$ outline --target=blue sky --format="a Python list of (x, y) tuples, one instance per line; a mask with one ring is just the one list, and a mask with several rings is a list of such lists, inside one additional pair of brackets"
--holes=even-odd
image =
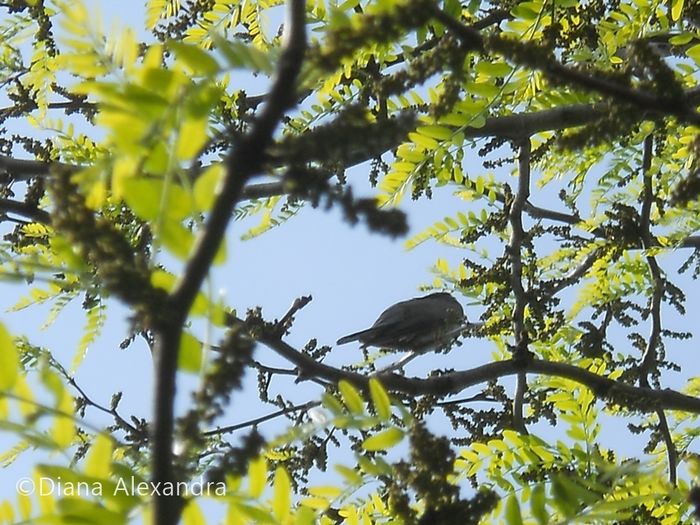
[[(339, 211), (306, 208), (287, 223), (255, 239), (241, 242), (240, 235), (259, 219), (233, 224), (228, 233), (228, 263), (212, 273), (211, 287), (225, 297), (231, 306), (242, 311), (260, 304), (267, 319), (283, 316), (296, 297), (311, 294), (314, 300), (297, 315), (297, 320), (287, 340), (298, 348), (314, 337), (321, 344), (333, 345), (338, 337), (369, 326), (383, 309), (395, 302), (419, 295), (418, 286), (432, 282), (431, 268), (437, 257), (446, 258), (453, 266), (464, 256), (460, 251), (428, 242), (412, 251), (406, 251), (403, 239), (391, 240), (384, 236), (369, 233), (364, 225), (350, 226), (341, 219)], [(145, 345), (139, 341), (123, 352), (117, 346), (125, 336), (129, 312), (113, 301), (108, 310), (109, 320), (102, 335), (90, 349), (77, 375), (77, 381), (95, 400), (107, 405), (113, 392), (123, 391), (122, 414), (151, 418), (152, 363)], [(70, 364), (81, 336), (84, 319), (77, 300), (45, 331), (32, 331), (28, 334), (33, 343), (49, 346), (64, 365)], [(466, 208), (466, 204), (453, 196), (454, 187), (435, 188), (433, 198), (415, 202), (405, 199), (401, 207), (408, 212), (412, 235), (445, 216)], [(445, 356), (424, 356), (411, 363), (407, 372), (418, 376), (440, 366), (464, 369), (490, 361), (493, 346), (491, 342), (470, 340)], [(230, 413), (221, 424), (232, 424), (273, 411), (257, 401), (255, 382), (251, 380), (245, 393), (236, 393)], [(141, 1), (113, 2), (93, 2), (90, 8), (103, 10), (106, 29), (117, 16), (125, 23), (138, 27), (142, 24)], [(26, 333), (28, 327), (38, 327), (46, 317), (48, 306), (40, 306), (16, 313), (2, 313), (2, 319), (15, 334)], [(612, 439), (604, 442), (632, 456), (641, 453), (640, 441), (624, 431), (623, 421), (606, 418), (606, 431)], [(0, 494), (12, 494), (17, 477), (25, 474), (37, 458), (28, 453), (15, 465), (0, 475)], [(668, 356), (688, 365), (694, 362), (695, 343), (669, 341), (667, 351)], [(333, 350), (325, 362), (338, 365), (358, 362), (362, 355), (355, 345), (346, 345)], [(281, 379), (279, 385), (291, 399), (301, 402), (315, 398), (318, 388), (305, 384), (291, 386)], [(357, 195), (373, 195), (367, 180), (368, 166), (352, 169), (349, 179)], [(0, 308), (5, 311), (27, 290), (22, 286), (2, 284)], [(533, 190), (533, 200), (536, 204), (553, 206), (552, 191), (540, 192)], [(271, 352), (259, 346), (257, 355), (267, 364), (285, 365)], [(668, 271), (676, 270), (686, 253), (666, 257)], [(469, 317), (478, 317), (482, 309), (459, 297)], [(689, 323), (670, 314), (665, 308), (665, 321), (682, 329)], [(88, 421), (110, 424), (109, 418), (88, 410)], [(697, 283), (683, 278), (689, 296), (695, 294)], [(0, 448), (7, 449), (15, 440), (0, 434)], [(187, 400), (187, 388), (179, 390), (179, 404), (182, 408)], [(196, 376), (183, 377), (183, 386), (195, 386)], [(679, 375), (667, 374), (668, 386), (677, 385)], [(629, 343), (620, 338), (620, 351), (629, 352)], [(485, 171), (475, 163), (467, 167), (477, 174)], [(250, 93), (263, 92), (260, 85), (250, 85)], [(271, 432), (280, 425), (274, 423), (261, 428)], [(692, 297), (688, 308), (697, 308), (697, 299)], [(447, 424), (436, 429), (450, 434)], [(642, 325), (638, 330), (646, 335), (648, 329)]]
[[(259, 217), (233, 224), (227, 237), (229, 260), (225, 267), (215, 269), (210, 286), (241, 312), (259, 304), (269, 319), (282, 316), (297, 296), (312, 294), (314, 301), (298, 314), (289, 342), (299, 347), (316, 337), (320, 344), (332, 345), (341, 335), (369, 326), (383, 309), (397, 301), (422, 294), (417, 288), (432, 281), (429, 269), (435, 262), (436, 253), (429, 243), (407, 253), (402, 240), (370, 233), (362, 223), (352, 227), (342, 220), (339, 211), (307, 207), (287, 223), (257, 238), (241, 242), (240, 236), (259, 221)], [(124, 392), (120, 410), (123, 415), (151, 418), (152, 361), (145, 344), (138, 340), (125, 351), (119, 350), (119, 343), (127, 334), (129, 312), (116, 301), (110, 301), (107, 323), (100, 338), (91, 346), (76, 376), (77, 383), (96, 401), (106, 405), (114, 392)], [(44, 330), (33, 328), (44, 324), (51, 304), (34, 306), (18, 312), (6, 312), (28, 291), (24, 284), (2, 284), (2, 319), (14, 334), (28, 333), (32, 343), (49, 347), (64, 366), (69, 367), (75, 355), (85, 322), (79, 298), (65, 308), (53, 325)], [(435, 198), (414, 203), (407, 199), (403, 207), (410, 211), (411, 234), (416, 233), (436, 220), (459, 209), (458, 202), (451, 197), (452, 190), (446, 187), (435, 191)], [(91, 11), (101, 10), (104, 28), (123, 23), (139, 28), (142, 23), (140, 2), (130, 1), (126, 10), (125, 3), (107, 2), (89, 4)], [(225, 418), (221, 424), (236, 423), (271, 411), (257, 401), (254, 376), (249, 374), (249, 389), (236, 395), (230, 418)], [(30, 452), (0, 476), (0, 493), (11, 494), (18, 476), (27, 474), (36, 459)], [(348, 345), (334, 351), (326, 361), (339, 365), (361, 361), (361, 353), (356, 346)], [(367, 181), (368, 165), (351, 170), (351, 183), (358, 196), (375, 194)], [(301, 384), (290, 397), (302, 401), (316, 397), (318, 389)], [(111, 424), (110, 418), (89, 409), (87, 420), (100, 424)], [(259, 346), (258, 353), (269, 363), (285, 364), (270, 352)], [(455, 263), (460, 259), (458, 251), (445, 249), (443, 256)], [(14, 437), (2, 435), (0, 445), (4, 450), (15, 443)], [(180, 387), (178, 401), (183, 408), (188, 400), (187, 388)], [(489, 350), (480, 349), (474, 363), (488, 361)], [(264, 92), (264, 87), (259, 83), (244, 86), (251, 93)], [(196, 377), (182, 376), (183, 385), (196, 386)], [(29, 131), (24, 122), (12, 121), (16, 130)], [(418, 359), (412, 366), (419, 370), (421, 365)], [(463, 346), (455, 351), (469, 350)]]

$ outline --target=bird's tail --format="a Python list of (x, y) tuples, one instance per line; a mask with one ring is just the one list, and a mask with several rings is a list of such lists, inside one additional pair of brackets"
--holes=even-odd
[(354, 341), (359, 340), (365, 335), (370, 333), (374, 328), (370, 328), (355, 333), (344, 336), (337, 340), (336, 344), (339, 345), (345, 344)]

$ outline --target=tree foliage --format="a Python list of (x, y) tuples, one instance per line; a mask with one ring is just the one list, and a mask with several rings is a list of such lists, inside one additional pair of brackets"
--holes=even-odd
[[(79, 0), (13, 0), (0, 4), (0, 82), (8, 105), (0, 110), (0, 211), (5, 233), (0, 251), (3, 275), (26, 284), (16, 310), (50, 303), (49, 325), (67, 304), (80, 299), (85, 315), (84, 334), (70, 368), (32, 341), (32, 331), (13, 335), (0, 325), (0, 420), (18, 444), (1, 455), (4, 465), (35, 449), (63, 453), (36, 465), (31, 483), (63, 482), (62, 494), (12, 494), (0, 507), (0, 519), (8, 523), (206, 523), (203, 490), (225, 511), (224, 523), (587, 523), (688, 524), (700, 511), (696, 448), (699, 383), (692, 370), (669, 386), (669, 371), (681, 371), (676, 353), (692, 349), (692, 331), (665, 324), (673, 314), (687, 323), (688, 280), (700, 275), (700, 134), (700, 5), (689, 0), (355, 1), (146, 0), (144, 29), (102, 28)], [(230, 220), (261, 218), (245, 237), (261, 235), (293, 217), (304, 206), (338, 207), (350, 225), (362, 221), (376, 234), (406, 235), (406, 216), (395, 207), (401, 200), (430, 198), (438, 186), (448, 188), (461, 210), (405, 240), (407, 248), (431, 242), (436, 254), (434, 285), (479, 304), (480, 320), (463, 336), (494, 350), (494, 361), (475, 369), (434, 370), (421, 379), (376, 369), (371, 355), (359, 370), (323, 364), (328, 347), (293, 348), (284, 340), (309, 298), (297, 298), (285, 316), (272, 322), (254, 305), (242, 316), (202, 286), (212, 267), (229, 261), (225, 239)], [(95, 400), (74, 380), (73, 372), (107, 320), (114, 299), (133, 313), (123, 348), (142, 338), (153, 351), (155, 408), (149, 421), (122, 414), (118, 392), (107, 405)], [(246, 372), (258, 374), (260, 401), (278, 409), (256, 420), (228, 424)], [(613, 450), (601, 428), (613, 416), (647, 444), (638, 458)], [(275, 376), (316, 383), (317, 395), (298, 405), (270, 385)], [(174, 410), (175, 385), (191, 372), (200, 374), (199, 386), (182, 414)], [(374, 199), (356, 199), (348, 169), (362, 164), (376, 190)], [(273, 439), (262, 438), (257, 424), (287, 417), (286, 430)], [(268, 366), (256, 357), (258, 346), (266, 346), (290, 364), (284, 369)], [(196, 324), (203, 319), (218, 339), (210, 355)], [(455, 429), (449, 438), (429, 430), (440, 419)], [(114, 421), (105, 429), (90, 422), (97, 411)], [(318, 485), (318, 471), (334, 471), (333, 483)], [(443, 253), (457, 249), (462, 261), (450, 266)], [(468, 386), (481, 389), (472, 397), (459, 396)], [(517, 377), (513, 393), (500, 379)]]

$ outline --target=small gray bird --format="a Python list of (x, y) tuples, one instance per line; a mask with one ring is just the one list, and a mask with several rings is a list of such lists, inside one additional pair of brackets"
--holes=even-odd
[(462, 307), (456, 299), (446, 292), (439, 292), (425, 296), (396, 303), (385, 310), (370, 328), (340, 338), (337, 342), (338, 346), (355, 340), (360, 341), (363, 347), (371, 346), (396, 350), (410, 351), (413, 356), (432, 350), (436, 350), (446, 346), (455, 339), (466, 325), (466, 320)]

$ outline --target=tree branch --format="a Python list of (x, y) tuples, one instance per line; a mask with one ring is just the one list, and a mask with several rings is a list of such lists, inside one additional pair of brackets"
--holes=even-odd
[(363, 389), (368, 389), (369, 377), (377, 377), (388, 390), (414, 396), (421, 395), (443, 396), (460, 392), (469, 387), (522, 372), (533, 373), (566, 378), (585, 386), (595, 392), (597, 396), (623, 407), (644, 413), (654, 413), (657, 409), (678, 410), (700, 415), (700, 399), (669, 389), (660, 390), (638, 387), (600, 376), (585, 369), (568, 364), (535, 359), (523, 362), (514, 359), (490, 363), (468, 370), (452, 372), (443, 375), (426, 378), (414, 378), (392, 373), (376, 374), (372, 376), (340, 369), (317, 362), (309, 356), (298, 351), (283, 340), (263, 335), (258, 340), (298, 367), (300, 378), (318, 378), (337, 383), (344, 379)]
[[(478, 128), (468, 128), (464, 130), (465, 138), (497, 137), (515, 139), (527, 137), (539, 132), (560, 130), (587, 124), (604, 117), (608, 113), (604, 105), (578, 104), (553, 109), (487, 118), (485, 124)], [(16, 181), (25, 180), (35, 177), (48, 175), (52, 167), (58, 166), (69, 171), (77, 171), (82, 166), (53, 162), (46, 162), (34, 160), (17, 159), (0, 154), (0, 172), (5, 172)], [(286, 192), (282, 181), (246, 186), (241, 197), (245, 199), (262, 198), (280, 195)], [(381, 144), (380, 150), (373, 147), (363, 147), (363, 154), (350, 159), (346, 168), (359, 164), (396, 147), (400, 144), (400, 139), (390, 144)], [(415, 120), (406, 118), (406, 134), (415, 127)], [(281, 162), (285, 159), (283, 154), (277, 161)]]
[(600, 250), (598, 249), (592, 252), (575, 268), (569, 273), (561, 279), (557, 280), (551, 291), (552, 294), (556, 294), (565, 288), (577, 282), (582, 278), (598, 259), (600, 256)]
[[(650, 307), (651, 323), (649, 339), (639, 366), (639, 382), (642, 387), (650, 387), (649, 376), (658, 365), (658, 354), (657, 350), (661, 344), (661, 333), (662, 329), (661, 314), (661, 306), (665, 285), (661, 269), (654, 255), (646, 255), (647, 262), (653, 283), (653, 288)], [(646, 250), (657, 242), (651, 232), (651, 211), (654, 200), (653, 184), (651, 170), (651, 165), (653, 153), (653, 135), (649, 134), (645, 139), (642, 165), (643, 191), (642, 209), (640, 215), (640, 226), (643, 245)], [(659, 420), (658, 427), (665, 444), (669, 466), (669, 482), (675, 487), (677, 479), (677, 450), (670, 431), (667, 418), (663, 409), (658, 409), (656, 413)]]
[[(267, 148), (271, 142), (273, 133), (287, 109), (294, 103), (295, 84), (303, 59), (306, 47), (305, 4), (304, 0), (290, 0), (288, 4), (288, 20), (285, 46), (281, 55), (273, 83), (260, 115), (253, 122), (249, 132), (234, 147), (226, 162), (227, 171), (222, 187), (191, 256), (186, 264), (182, 277), (169, 297), (167, 311), (158, 330), (159, 334), (154, 354), (156, 377), (154, 415), (153, 458), (153, 481), (162, 483), (174, 481), (172, 444), (173, 445), (174, 404), (177, 365), (182, 326), (220, 246), (235, 206), (247, 181), (260, 170)], [(174, 525), (178, 520), (182, 502), (174, 503), (166, 497), (157, 495), (154, 501), (154, 516), (156, 525)]]
[[(131, 435), (134, 440), (138, 440), (145, 443), (148, 439), (146, 433), (132, 425), (121, 416), (116, 409), (116, 403), (113, 402), (113, 407), (108, 408), (93, 400), (89, 397), (82, 387), (80, 387), (76, 381), (74, 376), (68, 373), (64, 366), (51, 356), (50, 360), (52, 364), (66, 380), (79, 394), (86, 404), (96, 409), (113, 417), (117, 426)], [(120, 392), (119, 398), (122, 396)]]
[(258, 425), (265, 422), (286, 414), (296, 412), (308, 410), (321, 404), (319, 401), (311, 401), (303, 404), (290, 406), (260, 417), (256, 418), (234, 425), (226, 426), (203, 432), (202, 435), (207, 436), (207, 437), (229, 433), (245, 428)]
[(16, 159), (12, 157), (4, 155), (0, 155), (0, 173), (4, 173), (12, 177), (13, 181), (18, 181), (27, 180), (34, 177), (49, 175), (52, 168), (56, 168), (72, 172), (81, 168), (75, 165), (70, 165), (58, 162), (48, 162), (33, 160)]
[[(677, 117), (681, 121), (696, 125), (700, 125), (700, 114), (693, 109), (687, 97), (669, 96), (659, 95), (631, 87), (608, 78), (609, 74), (603, 71), (583, 71), (572, 68), (559, 62), (545, 49), (537, 50), (532, 45), (526, 46), (512, 40), (502, 38), (492, 34), (488, 39), (488, 47), (519, 64), (539, 70), (547, 77), (558, 82), (562, 82), (615, 99), (622, 103), (635, 106), (651, 113)], [(487, 39), (477, 30), (462, 23), (437, 7), (434, 7), (434, 17), (459, 39), (466, 48), (477, 51), (486, 51)]]
[[(510, 282), (515, 302), (511, 319), (514, 337), (513, 355), (515, 360), (525, 360), (527, 353), (527, 348), (529, 340), (525, 323), (525, 309), (527, 305), (527, 295), (522, 282), (522, 245), (525, 238), (525, 233), (522, 222), (522, 217), (530, 192), (530, 138), (520, 141), (517, 193), (510, 207), (509, 220), (511, 228), (510, 240), (506, 249), (509, 256), (511, 269)], [(513, 426), (518, 432), (527, 433), (523, 418), (523, 409), (524, 397), (527, 390), (527, 378), (525, 372), (520, 372), (517, 377), (516, 388), (513, 401)]]
[(49, 213), (34, 206), (29, 205), (26, 203), (9, 199), (0, 198), (0, 213), (10, 213), (23, 216), (34, 222), (46, 224), (50, 224), (51, 218)]

